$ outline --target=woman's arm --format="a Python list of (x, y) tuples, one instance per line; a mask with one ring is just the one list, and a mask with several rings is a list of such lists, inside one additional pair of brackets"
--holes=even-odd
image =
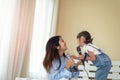
[(68, 79), (72, 77), (72, 73), (65, 68), (64, 68), (60, 70), (52, 69), (51, 73), (49, 75), (49, 79), (47, 80), (58, 80), (62, 78), (67, 78)]
[(52, 65), (53, 63), (53, 66), (50, 71), (49, 75), (49, 79), (47, 80), (58, 80), (62, 78), (67, 78), (68, 79), (72, 77), (72, 73), (69, 71), (69, 67), (74, 64), (72, 59), (71, 58), (67, 59), (66, 64), (67, 65), (61, 65), (63, 68), (58, 69), (59, 63), (58, 61), (53, 61)]

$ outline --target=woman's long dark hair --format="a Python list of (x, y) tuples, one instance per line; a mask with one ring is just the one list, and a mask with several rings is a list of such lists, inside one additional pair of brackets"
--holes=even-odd
[[(46, 46), (46, 53), (43, 63), (43, 65), (47, 72), (50, 72), (50, 68), (52, 67), (52, 61), (56, 59), (58, 59), (60, 64), (58, 68), (59, 69), (61, 65), (61, 62), (59, 54), (57, 47), (59, 46), (59, 38), (60, 40), (61, 36), (55, 36), (51, 38), (50, 38), (47, 43)], [(64, 55), (65, 57), (65, 54)]]
[(85, 44), (92, 43), (93, 39), (92, 37), (91, 39), (91, 36), (89, 32), (87, 31), (83, 31), (79, 33), (78, 32), (77, 38), (81, 38), (79, 37), (84, 36), (86, 40), (85, 43), (87, 43)]

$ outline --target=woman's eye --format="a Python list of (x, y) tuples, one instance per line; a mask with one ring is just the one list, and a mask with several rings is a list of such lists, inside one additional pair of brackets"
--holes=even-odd
[(62, 42), (63, 42), (62, 38), (61, 41)]

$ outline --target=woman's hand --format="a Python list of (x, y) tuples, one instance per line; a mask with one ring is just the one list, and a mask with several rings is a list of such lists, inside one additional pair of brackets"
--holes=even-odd
[[(73, 58), (74, 62), (75, 62), (75, 66), (77, 66), (81, 64), (81, 59), (84, 59), (84, 55), (80, 56), (71, 55), (70, 57)], [(76, 60), (78, 61), (75, 61)], [(76, 62), (77, 62), (77, 63), (76, 64)]]
[(77, 67), (81, 64), (81, 60), (80, 60), (76, 63), (76, 67)]
[(74, 69), (74, 71), (77, 72), (78, 71), (78, 67), (81, 63), (81, 60), (80, 60), (75, 64)]
[(69, 68), (75, 64), (73, 60), (74, 59), (70, 57), (69, 59), (68, 57), (65, 67), (68, 71), (69, 69)]

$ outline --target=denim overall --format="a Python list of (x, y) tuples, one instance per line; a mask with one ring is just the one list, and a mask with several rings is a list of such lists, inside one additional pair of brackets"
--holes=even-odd
[(92, 61), (93, 63), (97, 68), (95, 75), (95, 80), (107, 80), (107, 77), (112, 66), (111, 60), (110, 60), (109, 56), (105, 54), (102, 50), (96, 48), (96, 47), (89, 45), (90, 46), (98, 50), (101, 54), (95, 55), (96, 59), (95, 61)]

